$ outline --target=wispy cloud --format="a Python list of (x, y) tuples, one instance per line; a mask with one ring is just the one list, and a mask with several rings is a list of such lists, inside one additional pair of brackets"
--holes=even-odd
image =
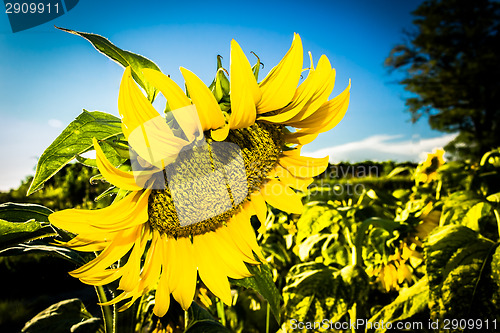
[(57, 128), (63, 128), (64, 124), (60, 120), (56, 119), (51, 119), (47, 121), (49, 122), (48, 123), (50, 127)]
[(359, 161), (371, 160), (378, 161), (390, 160), (397, 161), (412, 161), (417, 162), (423, 159), (426, 153), (431, 151), (435, 148), (442, 147), (455, 138), (458, 134), (447, 134), (435, 138), (417, 139), (412, 140), (402, 139), (404, 135), (376, 135), (368, 137), (362, 140), (325, 148), (313, 152), (303, 151), (305, 155), (315, 157), (322, 157), (328, 155), (330, 156), (330, 162), (350, 161), (354, 162)]

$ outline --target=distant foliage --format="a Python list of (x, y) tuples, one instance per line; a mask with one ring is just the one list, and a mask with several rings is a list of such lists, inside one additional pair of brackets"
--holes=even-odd
[(431, 128), (450, 133), (459, 132), (458, 137), (444, 148), (462, 158), (478, 158), (489, 150), (500, 145), (500, 66), (500, 5), (497, 1), (487, 0), (429, 0), (422, 3), (414, 12), (414, 30), (406, 33), (406, 43), (395, 46), (386, 60), (386, 65), (392, 70), (399, 70), (405, 77), (399, 82), (412, 94), (406, 103), (412, 115), (412, 121), (416, 121), (424, 115), (428, 115)]

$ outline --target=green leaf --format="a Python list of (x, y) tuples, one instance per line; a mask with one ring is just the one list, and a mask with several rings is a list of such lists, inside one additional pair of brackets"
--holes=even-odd
[(37, 239), (58, 235), (51, 226), (51, 225), (45, 222), (40, 222), (33, 220), (25, 222), (11, 222), (0, 219), (0, 250), (21, 243)]
[(493, 282), (495, 285), (493, 289), (491, 294), (492, 296), (492, 303), (498, 308), (496, 309), (500, 308), (500, 247), (497, 246), (496, 250), (492, 257), (491, 264), (491, 273), (490, 277)]
[(319, 243), (332, 236), (333, 235), (325, 234), (314, 234), (316, 235), (309, 236), (299, 247), (299, 256), (302, 261), (305, 261), (309, 259), (312, 251), (315, 246)]
[(479, 202), (469, 209), (465, 215), (464, 219), (462, 223), (464, 225), (475, 231), (480, 231), (480, 220), (489, 214), (491, 210), (491, 205), (487, 203), (483, 202)]
[(40, 189), (47, 180), (78, 155), (92, 149), (93, 145), (92, 140), (94, 137), (99, 140), (107, 139), (122, 133), (121, 124), (120, 119), (112, 115), (103, 112), (95, 111), (91, 112), (85, 110), (72, 122), (68, 126), (44, 152), (41, 156), (38, 162), (34, 178), (28, 191), (27, 196)]
[(57, 233), (48, 222), (48, 215), (53, 212), (44, 206), (33, 204), (4, 203), (0, 205), (0, 250), (13, 246), (17, 244), (45, 237), (57, 236)]
[(341, 214), (338, 212), (330, 205), (318, 202), (316, 205), (306, 205), (306, 209), (297, 222), (297, 243), (301, 243), (303, 239), (307, 238), (308, 236), (316, 234), (327, 228), (334, 228), (342, 218)]
[(491, 269), (490, 262), (497, 245), (493, 242), (480, 236), (480, 234), (464, 226), (458, 225), (450, 225), (437, 228), (429, 235), (425, 246), (426, 268), (428, 276), (430, 294), (429, 303), (432, 319), (441, 321), (445, 318), (491, 318), (496, 318), (498, 307), (491, 302), (493, 291), (499, 292), (489, 277)]
[(158, 91), (154, 86), (147, 82), (142, 71), (143, 67), (160, 71), (159, 67), (153, 62), (145, 57), (119, 48), (113, 44), (107, 39), (99, 35), (71, 30), (57, 27), (59, 29), (84, 38), (92, 44), (98, 51), (124, 67), (130, 66), (133, 78), (144, 90), (147, 94), (149, 100), (153, 102)]
[(13, 222), (24, 222), (33, 219), (39, 222), (48, 222), (48, 217), (53, 211), (46, 207), (37, 204), (25, 203), (22, 204), (18, 203), (4, 203), (0, 205), (0, 219), (1, 219)]
[(491, 202), (495, 202), (499, 203), (500, 201), (500, 192), (499, 192), (488, 196), (486, 199)]
[(271, 270), (266, 264), (263, 263), (257, 266), (247, 264), (247, 268), (253, 276), (242, 279), (229, 279), (232, 284), (255, 290), (269, 303), (271, 310), (277, 322), (280, 323), (280, 304), (281, 296), (279, 291), (276, 287), (274, 283)]
[[(369, 321), (373, 323), (378, 322), (394, 322), (407, 319), (422, 312), (426, 311), (428, 303), (429, 291), (428, 281), (426, 275), (416, 283), (416, 284), (409, 288), (403, 289), (395, 300), (378, 311)], [(387, 327), (383, 325), (376, 331), (382, 333), (387, 331)]]
[[(65, 300), (52, 305), (38, 314), (33, 318), (27, 322), (21, 332), (26, 333), (44, 333), (48, 332), (55, 333), (66, 333), (71, 331), (71, 328), (81, 322), (92, 318), (92, 316), (86, 309), (81, 300), (75, 298), (73, 299)], [(84, 331), (90, 333), (97, 332), (95, 325), (86, 327), (94, 329)]]
[(68, 261), (73, 263), (79, 266), (83, 265), (88, 262), (94, 258), (93, 254), (80, 252), (67, 248), (59, 246), (53, 245), (48, 245), (44, 244), (36, 240), (27, 244), (20, 244), (6, 248), (7, 249), (0, 250), (0, 256), (12, 256), (21, 255), (29, 253), (40, 253), (45, 254), (54, 255)]
[(441, 220), (440, 225), (456, 224), (461, 224), (465, 218), (468, 211), (475, 205), (481, 201), (472, 191), (459, 191), (450, 195), (444, 202)]
[(285, 325), (290, 324), (290, 319), (295, 319), (299, 321), (312, 322), (320, 322), (324, 320), (336, 322), (346, 315), (349, 309), (357, 302), (364, 303), (363, 299), (367, 292), (368, 285), (368, 278), (362, 268), (358, 266), (347, 266), (341, 270), (334, 269), (321, 264), (311, 263), (300, 264), (292, 267), (287, 277), (287, 284), (283, 290), (285, 318)]
[(230, 332), (230, 330), (225, 327), (211, 316), (210, 313), (195, 302), (193, 302), (188, 310), (188, 314), (189, 322), (185, 333), (205, 333)]

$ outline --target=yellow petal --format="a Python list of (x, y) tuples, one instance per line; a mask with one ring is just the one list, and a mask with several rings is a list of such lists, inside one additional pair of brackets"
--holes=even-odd
[(120, 170), (114, 167), (107, 159), (95, 138), (93, 138), (93, 144), (96, 151), (96, 160), (99, 170), (106, 180), (110, 183), (122, 189), (132, 191), (138, 191), (143, 189), (142, 185), (137, 185), (136, 178), (133, 173)]
[(284, 152), (282, 157), (279, 160), (279, 164), (288, 170), (293, 176), (305, 178), (317, 176), (318, 175), (325, 171), (328, 165), (328, 156), (323, 158), (316, 158), (301, 156), (293, 156), (292, 153)]
[(265, 200), (272, 206), (288, 213), (301, 214), (303, 210), (303, 207), (300, 195), (296, 193), (287, 186), (280, 182), (276, 180), (269, 180), (260, 191)]
[[(236, 243), (247, 244), (243, 246), (249, 246), (254, 253), (258, 255), (261, 260), (265, 260), (263, 256), (259, 246), (257, 242), (255, 232), (250, 222), (250, 217), (246, 214), (245, 209), (233, 216), (228, 224), (228, 230), (230, 234)], [(250, 263), (252, 262), (246, 261)]]
[(168, 310), (170, 303), (170, 287), (168, 283), (169, 275), (168, 269), (166, 269), (166, 265), (168, 265), (165, 244), (166, 246), (165, 239), (160, 239), (157, 245), (159, 248), (159, 256), (154, 259), (162, 262), (163, 269), (161, 274), (157, 288), (155, 294), (155, 305), (153, 309), (154, 314), (159, 317), (163, 317)]
[(122, 267), (123, 275), (120, 281), (118, 289), (126, 291), (133, 291), (138, 286), (140, 279), (141, 263), (141, 259), (143, 255), (148, 241), (150, 237), (150, 228), (145, 226), (143, 229), (143, 234), (135, 240), (134, 246), (130, 255), (126, 263)]
[(213, 140), (218, 141), (223, 141), (226, 139), (230, 129), (230, 127), (228, 123), (225, 123), (223, 127), (219, 129), (211, 131), (211, 136)]
[(238, 43), (234, 40), (231, 41), (230, 66), (230, 90), (231, 112), (229, 123), (231, 129), (244, 128), (250, 126), (255, 122), (256, 114), (256, 104), (261, 100), (261, 92), (254, 76), (249, 62)]
[(100, 286), (108, 284), (116, 280), (121, 277), (122, 273), (123, 272), (119, 269), (108, 269), (103, 271), (98, 274), (93, 275), (90, 277), (81, 277), (79, 280), (84, 283), (96, 286)]
[(179, 270), (176, 270), (179, 281), (178, 285), (172, 293), (174, 297), (184, 310), (187, 310), (190, 306), (193, 300), (195, 292), (197, 275), (196, 270), (196, 265), (194, 260), (196, 255), (193, 250), (193, 246), (188, 238), (181, 237), (176, 240), (170, 239), (168, 240), (177, 242), (177, 260), (179, 263)]
[(124, 72), (120, 86), (118, 101), (118, 108), (119, 112), (122, 117), (122, 129), (125, 136), (127, 138), (131, 131), (145, 122), (158, 116), (159, 115), (149, 101), (143, 94), (140, 89), (133, 80), (130, 67), (127, 67)]
[(299, 146), (302, 146), (311, 142), (315, 140), (317, 137), (319, 133), (306, 133), (298, 131), (297, 132), (291, 133), (285, 135), (285, 140), (287, 143), (296, 144)]
[(100, 251), (104, 249), (110, 242), (105, 242), (100, 239), (96, 240), (92, 238), (84, 238), (77, 236), (67, 242), (55, 242), (63, 246), (68, 247), (75, 250), (85, 252), (89, 252)]
[(147, 291), (153, 288), (158, 280), (159, 279), (162, 265), (162, 260), (158, 260), (161, 258), (162, 254), (159, 243), (160, 237), (159, 232), (153, 229), (152, 235), (152, 239), (150, 247), (148, 250), (141, 275), (141, 280), (139, 285), (139, 289), (142, 290)]
[(119, 234), (96, 258), (70, 273), (73, 276), (77, 278), (93, 274), (96, 272), (103, 271), (118, 260), (122, 258), (132, 247), (137, 237), (139, 238), (141, 226), (119, 232)]
[(328, 131), (337, 125), (344, 117), (349, 105), (350, 93), (350, 81), (348, 87), (340, 94), (331, 100), (326, 102), (314, 113), (307, 118), (301, 120), (293, 125), (304, 129), (298, 132), (311, 133), (320, 133)]
[(217, 232), (220, 237), (224, 239), (227, 243), (231, 243), (235, 247), (236, 247), (241, 254), (246, 258), (242, 259), (246, 262), (254, 264), (260, 264), (255, 258), (252, 251), (252, 247), (246, 242), (244, 240), (240, 233), (242, 231), (236, 230), (229, 226), (235, 224), (230, 221), (229, 220), (228, 227), (218, 229)]
[(279, 109), (286, 106), (292, 99), (295, 93), (301, 75), (303, 62), (303, 51), (301, 39), (299, 35), (295, 34), (291, 47), (287, 53), (277, 66), (273, 68), (259, 86), (262, 92), (262, 98), (258, 104), (258, 113), (263, 113)]
[(304, 192), (307, 191), (308, 186), (312, 183), (313, 179), (312, 177), (306, 178), (296, 177), (291, 174), (287, 169), (282, 167), (278, 165), (270, 172), (268, 176), (273, 177), (278, 177), (281, 183), (293, 188)]
[(262, 226), (263, 225), (264, 225), (266, 221), (267, 215), (267, 206), (265, 201), (259, 191), (258, 191), (251, 194), (251, 198), (250, 201), (259, 220)]
[(333, 70), (327, 57), (324, 54), (320, 59), (315, 70), (311, 74), (310, 80), (305, 81), (297, 90), (298, 91), (298, 95), (293, 106), (292, 107), (301, 110), (286, 123), (294, 127), (296, 122), (308, 117), (312, 114), (324, 103), (325, 103), (332, 92), (335, 84), (335, 79), (336, 73), (334, 68)]
[(200, 121), (204, 131), (211, 129), (217, 129), (223, 127), (225, 123), (225, 120), (219, 105), (213, 94), (203, 82), (192, 72), (182, 67), (181, 66), (180, 70), (184, 78), (191, 98), (196, 107)]
[(186, 106), (191, 105), (191, 102), (180, 87), (171, 79), (169, 77), (158, 71), (150, 69), (143, 69), (143, 73), (146, 79), (159, 89), (167, 100), (169, 105), (172, 110), (179, 109)]
[(221, 262), (219, 263), (225, 267), (222, 270), (227, 276), (235, 279), (239, 279), (251, 276), (251, 274), (248, 270), (243, 261), (243, 255), (232, 243), (228, 242), (222, 237), (219, 234), (219, 229), (215, 232), (210, 232), (205, 234), (206, 244), (213, 250), (214, 258), (216, 258), (215, 262)]
[(177, 288), (179, 284), (179, 280), (180, 276), (177, 272), (183, 269), (183, 262), (179, 261), (177, 253), (179, 251), (177, 247), (177, 243), (175, 239), (167, 237), (163, 237), (162, 240), (167, 243), (164, 243), (165, 251), (165, 262), (163, 263), (163, 267), (164, 271), (168, 273), (168, 280), (169, 288), (171, 292)]
[(148, 215), (147, 208), (150, 189), (138, 192), (132, 192), (121, 200), (105, 208), (93, 210), (75, 209), (69, 209), (55, 212), (49, 215), (49, 221), (56, 226), (77, 234), (100, 233), (110, 232), (144, 223), (148, 220)]
[(214, 258), (215, 249), (211, 247), (211, 243), (207, 242), (207, 234), (198, 235), (193, 238), (193, 245), (196, 255), (198, 270), (201, 279), (208, 288), (227, 305), (231, 305), (231, 293), (229, 283), (227, 277), (220, 268), (217, 261)]

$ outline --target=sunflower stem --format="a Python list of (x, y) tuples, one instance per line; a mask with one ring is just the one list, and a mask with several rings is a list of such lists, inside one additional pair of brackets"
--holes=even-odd
[(223, 302), (219, 299), (217, 297), (217, 310), (218, 316), (220, 319), (221, 324), (224, 326), (226, 326), (226, 320), (225, 315), (224, 306)]
[(270, 331), (270, 307), (269, 302), (266, 302), (267, 306), (266, 311), (266, 333), (269, 333)]
[[(112, 311), (110, 306), (100, 305), (103, 317), (104, 325), (104, 329), (105, 333), (115, 333), (115, 325), (114, 321), (115, 317), (114, 308), (113, 311)], [(99, 303), (104, 303), (108, 301), (105, 291), (103, 287), (104, 286), (95, 286), (96, 293), (99, 301)]]

